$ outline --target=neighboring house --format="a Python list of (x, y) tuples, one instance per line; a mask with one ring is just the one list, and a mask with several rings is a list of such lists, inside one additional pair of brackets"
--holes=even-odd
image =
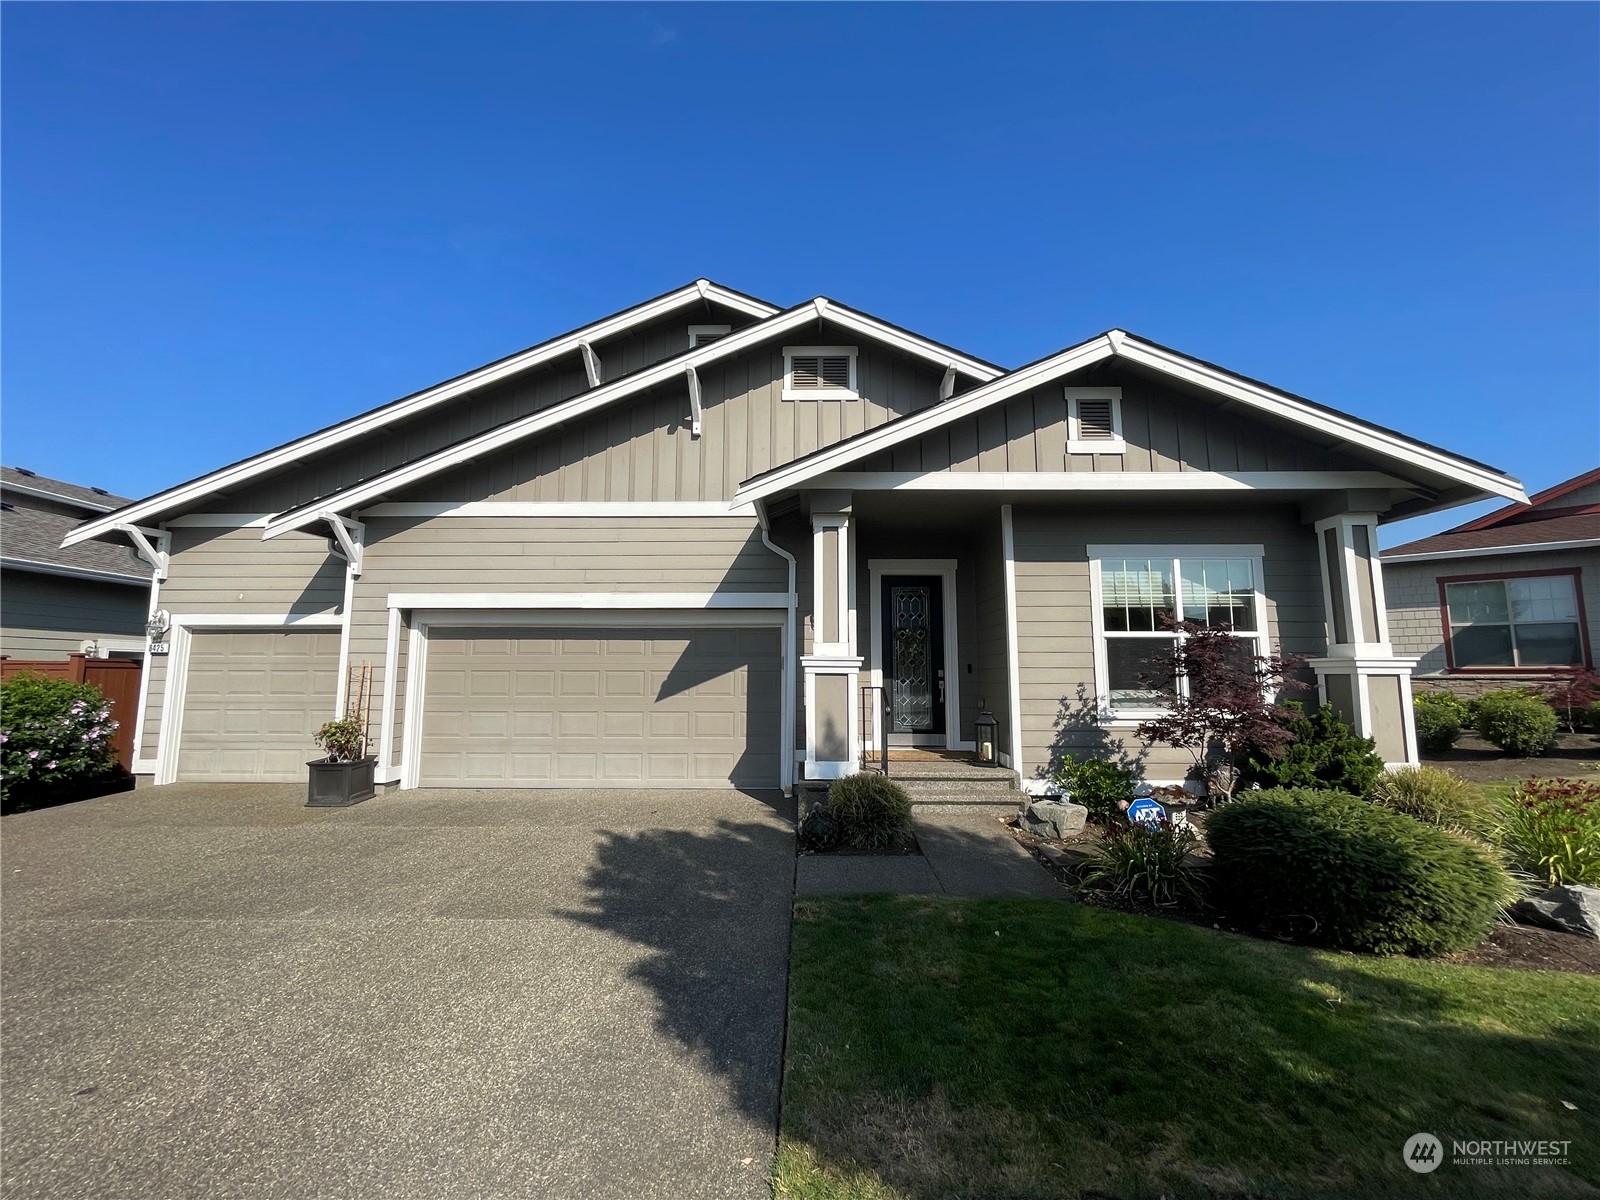
[[(1387, 644), (1376, 525), (1493, 496), (1523, 500), (1520, 484), (1498, 471), (1114, 329), (1012, 372), (823, 297), (783, 309), (702, 280), (492, 364), (84, 523), (67, 541), (133, 541), (157, 570), (155, 605), (170, 616), (170, 655), (152, 656), (136, 766), (157, 780), (300, 780), (314, 727), (343, 708), (349, 665), (371, 664), (379, 778), (404, 786), (779, 786), (848, 774), (877, 742), (971, 749), (980, 708), (997, 716), (1003, 760), (1031, 778), (1063, 752), (1092, 753), (1125, 738), (1164, 698), (1143, 679), (1170, 612), (1231, 626), (1255, 648), (1309, 654), (1324, 693), (1395, 762), (1415, 759), (1407, 661)], [(1181, 779), (1186, 756), (1158, 747), (1145, 767), (1151, 780)], [(890, 713), (880, 720), (870, 687), (884, 688)]]
[(1536, 494), (1527, 504), (1513, 504), (1449, 530), (1382, 551), (1392, 642), (1397, 653), (1418, 658), (1413, 680), (1426, 689), (1444, 689), (1470, 696), (1492, 690), (1543, 683), (1574, 669), (1594, 668), (1594, 647), (1600, 639), (1600, 468)]
[(82, 522), (130, 503), (105, 491), (46, 478), (24, 469), (0, 467), (0, 654), (16, 660), (57, 660), (78, 652), (97, 657), (143, 658), (151, 572), (124, 543), (86, 542), (62, 548), (63, 539)]

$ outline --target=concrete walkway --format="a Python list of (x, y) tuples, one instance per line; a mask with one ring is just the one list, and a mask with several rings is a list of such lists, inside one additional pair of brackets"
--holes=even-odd
[(921, 856), (802, 856), (797, 863), (796, 890), (801, 895), (848, 894), (883, 892), (906, 894), (946, 893), (963, 895), (1065, 897), (1062, 887), (1012, 836), (997, 818), (1004, 812), (999, 806), (918, 806), (914, 813), (916, 835), (923, 852)]

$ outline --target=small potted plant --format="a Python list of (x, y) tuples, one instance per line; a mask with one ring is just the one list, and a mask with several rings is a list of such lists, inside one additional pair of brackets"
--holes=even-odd
[(375, 758), (365, 754), (365, 732), (362, 723), (352, 715), (328, 722), (313, 734), (313, 740), (327, 754), (324, 759), (309, 762), (308, 807), (341, 807), (356, 804), (375, 795)]

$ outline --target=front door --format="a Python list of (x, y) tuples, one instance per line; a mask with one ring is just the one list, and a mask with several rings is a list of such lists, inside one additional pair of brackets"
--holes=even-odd
[(943, 580), (937, 576), (889, 576), (882, 579), (883, 673), (890, 743), (943, 745), (946, 732), (943, 589)]

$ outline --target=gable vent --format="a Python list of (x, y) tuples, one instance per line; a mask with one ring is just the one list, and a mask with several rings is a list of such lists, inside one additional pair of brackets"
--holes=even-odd
[(848, 356), (797, 356), (792, 359), (791, 386), (797, 389), (814, 388), (848, 388), (850, 384), (850, 360)]
[(721, 339), (728, 335), (724, 333), (697, 333), (693, 335), (693, 346), (703, 346)]
[(1079, 427), (1078, 438), (1083, 441), (1109, 441), (1116, 440), (1113, 412), (1113, 401), (1109, 399), (1079, 399), (1078, 404)]

